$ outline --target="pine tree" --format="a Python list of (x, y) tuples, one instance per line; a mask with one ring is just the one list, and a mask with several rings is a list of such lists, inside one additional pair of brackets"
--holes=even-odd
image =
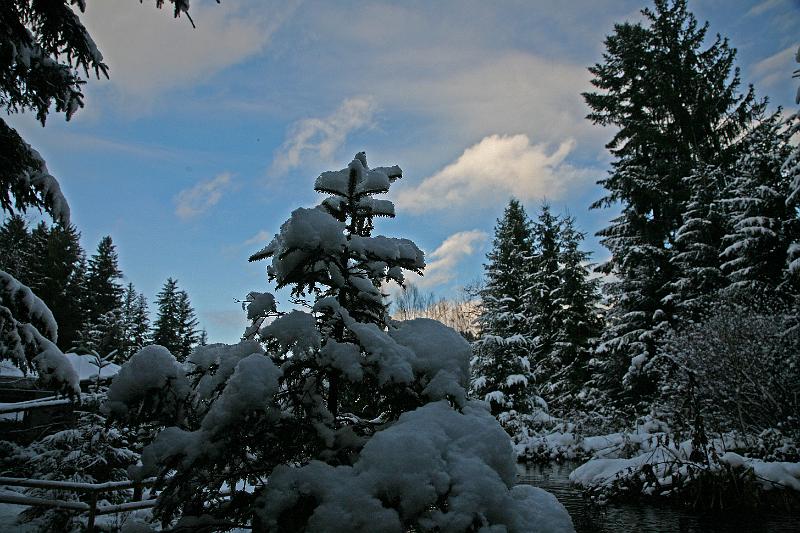
[(551, 213), (549, 204), (543, 204), (532, 229), (532, 248), (534, 254), (530, 261), (525, 290), (526, 306), (526, 314), (529, 320), (528, 329), (533, 340), (532, 353), (533, 375), (541, 396), (549, 403), (553, 396), (555, 381), (554, 377), (561, 369), (561, 363), (554, 352), (561, 325), (557, 321), (558, 304), (556, 300), (556, 294), (561, 283), (559, 261), (560, 257), (559, 240), (559, 219)]
[(675, 234), (675, 245), (670, 258), (676, 277), (668, 283), (666, 297), (678, 316), (685, 319), (694, 319), (702, 309), (703, 300), (716, 294), (718, 290), (727, 285), (727, 281), (721, 270), (720, 256), (722, 239), (728, 228), (728, 223), (721, 200), (721, 185), (727, 181), (726, 170), (711, 166), (699, 166), (684, 181), (691, 195), (682, 217), (682, 224)]
[(786, 259), (791, 243), (796, 242), (800, 235), (795, 204), (791, 199), (791, 182), (781, 169), (793, 149), (789, 141), (793, 129), (782, 122), (779, 111), (756, 124), (742, 141), (742, 155), (734, 168), (735, 173), (725, 191), (723, 200), (730, 222), (730, 231), (723, 239), (724, 248), (721, 253), (723, 271), (731, 282), (730, 291), (746, 291), (753, 294), (776, 290), (786, 279)]
[(29, 266), (31, 261), (31, 237), (27, 222), (20, 216), (15, 214), (5, 219), (0, 229), (0, 248), (3, 252), (0, 256), (0, 268), (24, 283), (30, 283), (30, 270)]
[(492, 249), (487, 255), (488, 263), (484, 265), (485, 273), (485, 285), (481, 293), (481, 312), (479, 317), (480, 339), (474, 343), (475, 354), (472, 364), (472, 390), (476, 397), (488, 401), (492, 412), (512, 434), (519, 432), (526, 416), (534, 413), (537, 407), (537, 398), (534, 392), (535, 380), (530, 355), (535, 344), (530, 328), (527, 286), (533, 255), (530, 223), (524, 209), (517, 199), (512, 199), (506, 208), (503, 217), (497, 221)]
[(182, 290), (178, 292), (177, 308), (178, 314), (180, 346), (177, 352), (173, 352), (179, 360), (184, 360), (189, 357), (193, 348), (197, 344), (198, 338), (197, 326), (198, 324), (193, 307), (191, 305), (188, 294)]
[(123, 324), (113, 324), (114, 319), (122, 320), (122, 297), (124, 290), (119, 280), (123, 277), (118, 265), (118, 255), (110, 235), (101, 239), (96, 252), (89, 258), (86, 279), (86, 291), (84, 301), (86, 318), (81, 332), (78, 347), (79, 351), (95, 351), (104, 356), (116, 349), (115, 359), (123, 349)]
[[(514, 484), (514, 458), (509, 438), (483, 405), (467, 399), (470, 346), (457, 332), (431, 319), (392, 322), (379, 287), (390, 280), (403, 283), (405, 269), (420, 273), (425, 264), (422, 252), (410, 240), (371, 235), (374, 216), (394, 216), (393, 203), (372, 197), (386, 192), (401, 173), (399, 167), (368, 168), (365, 154), (359, 153), (346, 169), (320, 174), (314, 189), (332, 195), (315, 208), (296, 208), (272, 241), (251, 259), (271, 259), (267, 275), (279, 286), (289, 286), (294, 299), (309, 299), (307, 310), (279, 312), (272, 294), (251, 292), (245, 302), (248, 318), (259, 326), (247, 329), (264, 343), (249, 338), (236, 345), (213, 344), (194, 350), (190, 375), (162, 346), (148, 346), (123, 366), (109, 390), (106, 409), (116, 417), (168, 425), (142, 453), (140, 465), (130, 470), (137, 477), (159, 475), (157, 516), (164, 522), (211, 530), (241, 524), (256, 531), (409, 531), (525, 530), (543, 522), (550, 531), (572, 531), (569, 515), (554, 499), (530, 487)], [(253, 491), (238, 491), (232, 500), (221, 492), (254, 479), (263, 480)]]
[(122, 346), (115, 360), (118, 364), (127, 360), (148, 343), (149, 321), (146, 298), (136, 291), (133, 283), (128, 283), (123, 298), (121, 323), (122, 327)]
[(119, 281), (123, 277), (118, 265), (118, 254), (110, 236), (106, 236), (101, 239), (96, 252), (88, 261), (87, 289), (89, 296), (89, 305), (90, 321), (94, 320), (102, 315), (121, 307), (123, 289)]
[(619, 281), (610, 286), (611, 304), (610, 327), (606, 329), (599, 349), (601, 377), (616, 398), (626, 391), (633, 401), (649, 398), (655, 389), (648, 363), (654, 355), (658, 336), (668, 327), (672, 312), (668, 289), (675, 276), (670, 254), (690, 195), (683, 178), (692, 174), (700, 162), (727, 168), (737, 156), (736, 139), (764, 104), (756, 101), (752, 87), (744, 94), (739, 94), (739, 71), (733, 68), (735, 52), (721, 36), (706, 46), (707, 24), (700, 27), (683, 0), (655, 0), (655, 10), (643, 9), (645, 23), (619, 23), (605, 42), (604, 62), (590, 68), (597, 92), (583, 94), (592, 111), (587, 118), (597, 124), (617, 127), (617, 132), (607, 146), (615, 158), (609, 177), (598, 182), (608, 190), (606, 196), (591, 206), (597, 208), (621, 204), (622, 214), (598, 234), (613, 256), (600, 270), (614, 275)]
[(157, 316), (153, 326), (152, 340), (154, 344), (163, 346), (174, 354), (181, 353), (183, 345), (182, 328), (179, 303), (180, 295), (176, 279), (168, 278), (161, 290), (156, 296), (156, 304), (158, 308)]
[(556, 333), (550, 357), (551, 367), (556, 371), (549, 377), (551, 393), (546, 402), (557, 412), (579, 407), (586, 384), (590, 378), (591, 346), (602, 330), (599, 304), (599, 279), (591, 278), (588, 263), (591, 254), (580, 249), (580, 245), (586, 235), (576, 230), (574, 219), (568, 215), (562, 219), (559, 236), (558, 285), (552, 294), (554, 313), (553, 317)]
[(80, 242), (80, 234), (74, 225), (66, 226), (56, 225), (49, 227), (42, 221), (31, 233), (31, 254), (27, 282), (31, 288), (50, 308), (59, 326), (58, 348), (66, 351), (72, 347), (78, 340), (86, 319), (84, 308), (84, 301), (86, 297), (85, 262), (85, 254)]

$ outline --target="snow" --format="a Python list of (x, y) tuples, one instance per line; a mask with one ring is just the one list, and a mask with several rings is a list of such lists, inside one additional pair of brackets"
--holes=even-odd
[(346, 244), (344, 224), (336, 219), (322, 208), (299, 208), (292, 212), (291, 216), (281, 227), (280, 233), (263, 249), (250, 257), (250, 261), (273, 257), (271, 272), (281, 284), (286, 281), (294, 272), (297, 267), (312, 258), (333, 257), (337, 256), (343, 251)]
[(45, 303), (32, 292), (30, 288), (20, 282), (5, 271), (0, 270), (0, 303), (6, 301), (18, 307), (25, 315), (15, 317), (18, 321), (27, 322), (35, 321), (39, 333), (56, 343), (58, 327), (52, 313)]
[(469, 403), (458, 413), (445, 402), (435, 402), (403, 414), (396, 423), (374, 435), (367, 443), (353, 466), (332, 466), (315, 460), (302, 467), (278, 466), (270, 477), (257, 508), (268, 529), (277, 527), (276, 518), (293, 507), (303, 497), (311, 497), (313, 508), (308, 524), (308, 530), (324, 532), (345, 532), (361, 530), (380, 532), (403, 532), (406, 524), (416, 522), (424, 529), (447, 532), (464, 531), (476, 524), (493, 531), (546, 531), (554, 533), (574, 531), (569, 514), (553, 496), (540, 489), (524, 486), (513, 487), (515, 479), (515, 460), (507, 435), (480, 403)]
[(250, 292), (242, 306), (247, 312), (247, 320), (253, 320), (276, 311), (275, 297), (270, 293)]
[(218, 458), (227, 451), (226, 437), (231, 430), (246, 420), (248, 415), (254, 411), (259, 411), (271, 414), (273, 419), (278, 419), (280, 412), (272, 407), (273, 398), (278, 389), (281, 370), (273, 364), (271, 360), (262, 353), (252, 353), (239, 361), (221, 393), (208, 410), (196, 431), (189, 431), (176, 427), (168, 427), (158, 434), (154, 441), (143, 449), (141, 460), (143, 465), (129, 468), (129, 473), (133, 479), (142, 479), (159, 473), (161, 465), (174, 462), (173, 458), (179, 460), (182, 468), (190, 469), (194, 463), (204, 457)]
[(233, 345), (217, 343), (195, 348), (188, 361), (202, 374), (193, 389), (199, 401), (209, 400), (230, 377), (241, 360), (252, 354), (263, 354), (264, 350), (258, 341), (249, 340)]
[(355, 196), (364, 196), (388, 191), (392, 181), (400, 177), (402, 173), (399, 167), (382, 167), (371, 170), (366, 166), (366, 155), (360, 151), (346, 169), (324, 172), (317, 178), (314, 188), (318, 191), (349, 197), (352, 184), (352, 191)]
[(351, 343), (340, 343), (330, 338), (320, 351), (318, 361), (321, 366), (339, 370), (349, 379), (354, 382), (360, 381), (363, 377), (362, 360), (359, 347)]
[(142, 401), (148, 399), (155, 393), (162, 393), (170, 392), (169, 401), (173, 413), (180, 409), (180, 404), (188, 395), (190, 391), (189, 383), (183, 370), (171, 353), (164, 346), (150, 345), (135, 353), (121, 368), (118, 374), (114, 378), (109, 389), (105, 409), (112, 414), (123, 417), (127, 415), (129, 408)]
[(353, 235), (350, 240), (349, 247), (352, 252), (362, 255), (366, 258), (387, 261), (401, 261), (407, 268), (420, 269), (425, 268), (424, 253), (410, 240), (402, 238), (392, 238), (383, 236), (363, 237), (357, 235)]
[(316, 327), (316, 320), (313, 315), (302, 311), (292, 311), (278, 318), (260, 330), (260, 336), (264, 339), (272, 338), (276, 340), (281, 350), (286, 351), (292, 350), (297, 355), (301, 355), (311, 350), (319, 349), (321, 341), (320, 335)]
[(278, 389), (278, 379), (281, 375), (281, 370), (274, 365), (271, 360), (261, 353), (253, 353), (239, 362), (222, 393), (203, 419), (201, 426), (202, 430), (212, 434), (223, 431), (227, 428), (240, 422), (249, 411), (256, 410), (266, 411), (273, 397)]
[(743, 467), (752, 469), (763, 488), (768, 490), (780, 487), (786, 487), (800, 492), (800, 463), (786, 462), (767, 462), (759, 459), (743, 457), (733, 452), (727, 452), (720, 457), (720, 462), (735, 468)]
[(472, 353), (470, 344), (455, 330), (437, 321), (426, 318), (418, 318), (413, 320), (396, 323), (394, 327), (389, 329), (389, 336), (399, 344), (410, 349), (415, 356), (410, 362), (413, 370), (425, 386), (423, 393), (432, 400), (437, 400), (451, 397), (460, 405), (466, 401), (466, 391), (469, 381), (469, 363)]
[(81, 390), (78, 374), (63, 353), (59, 350), (57, 346), (48, 340), (40, 336), (38, 343), (44, 350), (31, 360), (36, 369), (40, 379), (45, 385), (61, 391), (70, 396), (80, 396)]

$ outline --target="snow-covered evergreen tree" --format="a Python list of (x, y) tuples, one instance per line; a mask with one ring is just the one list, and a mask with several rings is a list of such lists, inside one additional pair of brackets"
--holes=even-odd
[(179, 289), (177, 280), (169, 277), (155, 299), (158, 308), (157, 316), (153, 326), (152, 339), (153, 343), (166, 347), (180, 361), (185, 361), (197, 343), (197, 327), (198, 323), (187, 293), (183, 290)]
[(682, 224), (676, 232), (670, 261), (674, 271), (673, 279), (668, 283), (665, 299), (674, 310), (675, 314), (684, 319), (691, 319), (703, 304), (704, 299), (715, 295), (718, 290), (727, 285), (727, 281), (721, 270), (720, 256), (722, 240), (728, 229), (728, 222), (721, 202), (722, 192), (721, 188), (726, 181), (726, 171), (712, 166), (698, 166), (684, 181), (691, 195), (682, 217)]
[(197, 330), (198, 322), (187, 292), (183, 290), (179, 290), (177, 297), (177, 307), (179, 327), (178, 332), (180, 340), (180, 346), (173, 354), (180, 360), (184, 360), (190, 356), (192, 350), (198, 341), (198, 332)]
[(182, 340), (180, 332), (182, 327), (179, 315), (179, 306), (178, 302), (180, 290), (178, 287), (177, 280), (173, 278), (168, 278), (165, 282), (161, 290), (156, 296), (157, 315), (153, 324), (152, 339), (154, 344), (166, 347), (171, 352), (177, 353), (181, 350), (182, 344)]
[(143, 294), (137, 292), (132, 282), (126, 288), (123, 296), (122, 315), (123, 339), (122, 348), (115, 360), (121, 362), (125, 361), (149, 343), (150, 323), (146, 298)]
[(635, 401), (650, 398), (655, 389), (648, 363), (654, 355), (658, 337), (670, 323), (672, 313), (668, 286), (674, 278), (671, 251), (690, 194), (683, 180), (692, 173), (700, 162), (726, 168), (736, 159), (738, 136), (763, 107), (755, 98), (752, 88), (744, 94), (739, 93), (740, 77), (733, 65), (735, 52), (721, 36), (706, 44), (707, 25), (700, 25), (687, 8), (685, 0), (655, 0), (655, 9), (643, 9), (644, 22), (618, 24), (605, 42), (604, 61), (590, 68), (597, 92), (583, 94), (592, 110), (589, 117), (595, 124), (615, 126), (617, 131), (607, 146), (615, 158), (609, 176), (600, 182), (608, 193), (592, 207), (620, 206), (623, 213), (599, 234), (613, 256), (601, 269), (617, 278), (608, 291), (611, 297), (610, 326), (605, 329), (598, 357), (598, 379), (608, 385), (612, 398), (624, 395)]
[(558, 305), (556, 294), (562, 282), (560, 278), (560, 244), (559, 240), (560, 224), (558, 217), (554, 216), (548, 204), (543, 204), (536, 220), (533, 224), (531, 235), (533, 255), (530, 260), (525, 284), (526, 314), (529, 321), (528, 330), (533, 342), (531, 347), (533, 374), (538, 392), (548, 404), (550, 399), (554, 396), (554, 387), (558, 380), (556, 376), (562, 368), (560, 358), (554, 353), (556, 344), (562, 325), (557, 322)]
[(789, 143), (792, 127), (786, 127), (777, 112), (758, 123), (742, 140), (742, 154), (734, 169), (734, 173), (722, 199), (730, 221), (730, 231), (723, 239), (724, 248), (720, 255), (723, 260), (722, 269), (731, 282), (729, 291), (746, 291), (752, 293), (774, 290), (786, 279), (786, 259), (791, 243), (796, 242), (799, 235), (798, 218), (794, 203), (789, 200), (791, 183), (782, 170), (782, 166), (792, 152), (792, 147)]
[(524, 209), (518, 200), (512, 198), (506, 208), (503, 217), (497, 221), (492, 249), (487, 255), (488, 263), (484, 265), (485, 273), (484, 287), (481, 293), (480, 315), (478, 319), (480, 338), (474, 344), (475, 353), (472, 363), (472, 391), (476, 397), (489, 402), (492, 412), (513, 435), (522, 431), (529, 417), (541, 408), (541, 401), (536, 394), (531, 356), (535, 343), (531, 328), (528, 286), (533, 258), (530, 222)]
[(563, 412), (580, 407), (584, 390), (590, 377), (591, 346), (602, 330), (602, 322), (599, 306), (599, 279), (591, 277), (589, 262), (590, 253), (579, 249), (585, 235), (576, 229), (574, 219), (569, 215), (561, 220), (559, 236), (558, 276), (559, 284), (552, 293), (554, 308), (553, 322), (556, 331), (552, 350), (549, 355), (550, 367), (555, 371), (548, 376), (550, 394), (545, 398), (552, 411)]
[(0, 248), (3, 252), (0, 256), (0, 269), (20, 280), (24, 280), (28, 276), (31, 259), (31, 237), (27, 222), (21, 216), (14, 214), (5, 219), (0, 229)]
[[(530, 486), (516, 486), (514, 457), (509, 438), (482, 403), (467, 400), (470, 347), (458, 333), (430, 319), (391, 322), (379, 286), (390, 279), (402, 283), (405, 269), (420, 272), (424, 266), (423, 253), (409, 240), (372, 235), (374, 217), (395, 215), (392, 202), (378, 199), (402, 173), (398, 167), (368, 168), (365, 154), (359, 153), (345, 170), (320, 174), (314, 189), (332, 195), (315, 208), (296, 208), (271, 242), (251, 259), (271, 259), (267, 276), (280, 287), (289, 286), (295, 299), (309, 303), (306, 309), (278, 313), (272, 294), (250, 292), (244, 306), (254, 326), (246, 334), (255, 338), (233, 346), (214, 344), (195, 349), (188, 363), (195, 368), (188, 375), (169, 352), (161, 346), (146, 347), (125, 363), (109, 389), (108, 412), (129, 419), (141, 412), (151, 420), (173, 420), (142, 453), (142, 466), (131, 470), (135, 476), (171, 473), (164, 481), (157, 512), (165, 524), (194, 529), (226, 529), (240, 523), (259, 531), (323, 531), (485, 530), (529, 531), (532, 523), (552, 532), (573, 531), (568, 515), (552, 495)], [(227, 498), (222, 493), (228, 486), (235, 492)]]

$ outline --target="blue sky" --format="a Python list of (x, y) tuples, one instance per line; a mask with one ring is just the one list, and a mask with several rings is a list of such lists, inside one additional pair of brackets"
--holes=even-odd
[[(188, 292), (211, 341), (234, 342), (241, 333), (245, 319), (235, 300), (254, 290), (268, 290), (264, 263), (247, 264), (247, 256), (263, 247), (294, 208), (318, 202), (312, 183), (320, 171), (343, 168), (357, 151), (365, 150), (372, 166), (399, 164), (405, 175), (388, 197), (397, 203), (397, 219), (379, 222), (377, 232), (411, 238), (428, 253), (429, 272), (419, 283), (443, 295), (479, 277), (495, 221), (513, 193), (533, 214), (542, 198), (575, 216), (597, 261), (608, 255), (591, 236), (613, 215), (607, 211), (588, 211), (588, 205), (602, 193), (593, 182), (604, 175), (609, 159), (604, 147), (612, 132), (590, 125), (580, 93), (590, 87), (587, 66), (600, 60), (603, 39), (617, 21), (638, 19), (642, 1), (584, 1), (290, 2), (193, 0), (194, 31), (187, 21), (132, 0), (89, 1), (84, 20), (110, 67), (111, 80), (89, 80), (85, 108), (69, 123), (54, 115), (43, 129), (30, 116), (14, 116), (9, 120), (43, 156), (66, 194), (86, 249), (92, 252), (102, 235), (110, 234), (117, 245), (125, 277), (152, 300), (167, 276), (175, 277)], [(738, 47), (743, 79), (776, 104), (792, 110), (796, 83), (791, 78), (800, 25), (800, 2), (793, 0), (740, 1), (696, 0), (689, 8)]]

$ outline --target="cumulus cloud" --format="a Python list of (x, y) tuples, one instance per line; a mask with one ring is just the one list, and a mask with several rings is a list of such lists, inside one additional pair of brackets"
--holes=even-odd
[(471, 230), (455, 233), (444, 240), (441, 245), (432, 252), (426, 255), (427, 266), (422, 277), (410, 274), (408, 280), (415, 285), (428, 288), (444, 284), (454, 279), (457, 274), (456, 270), (462, 259), (475, 253), (482, 244), (486, 242), (488, 236), (485, 232), (477, 230)]
[(372, 97), (356, 97), (344, 100), (336, 110), (326, 117), (302, 119), (290, 126), (286, 140), (276, 152), (272, 163), (271, 174), (282, 174), (300, 165), (302, 159), (309, 155), (318, 160), (329, 162), (337, 151), (346, 143), (348, 135), (355, 131), (372, 125), (376, 106)]
[(191, 187), (183, 190), (178, 193), (175, 198), (176, 209), (175, 211), (176, 215), (183, 219), (188, 219), (194, 217), (203, 213), (218, 203), (224, 194), (233, 184), (233, 178), (230, 173), (226, 172), (220, 174), (213, 178), (208, 180), (202, 181)]
[(185, 16), (174, 20), (169, 9), (154, 9), (152, 1), (141, 4), (135, 1), (89, 2), (83, 20), (110, 68), (110, 84), (123, 97), (149, 100), (160, 92), (204, 79), (261, 51), (267, 46), (273, 34), (293, 11), (293, 3), (259, 10), (245, 8), (237, 2), (210, 3), (192, 2), (191, 15), (198, 27), (194, 30)]
[(509, 196), (514, 196), (522, 200), (531, 200), (546, 197), (552, 199), (560, 198), (571, 186), (585, 179), (589, 172), (575, 167), (564, 161), (576, 144), (571, 140), (562, 141), (555, 150), (549, 152), (546, 144), (532, 144), (526, 134), (512, 135), (491, 135), (465, 150), (458, 159), (433, 175), (422, 180), (417, 186), (400, 190), (395, 202), (400, 208), (416, 213), (428, 210), (450, 209), (473, 205), (488, 206), (498, 202), (506, 202)]

